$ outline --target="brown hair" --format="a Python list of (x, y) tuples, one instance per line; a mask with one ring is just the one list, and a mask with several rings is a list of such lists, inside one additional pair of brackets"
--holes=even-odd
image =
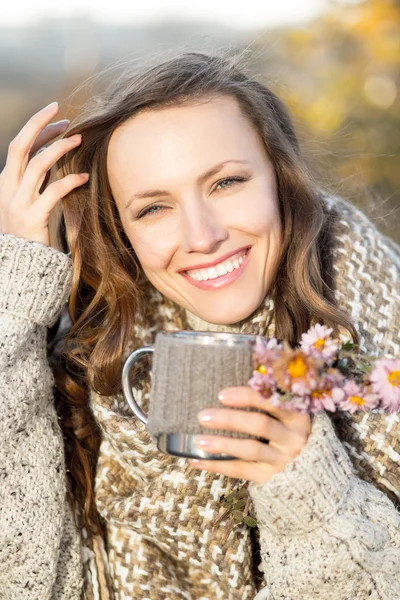
[(244, 115), (259, 132), (275, 171), (284, 236), (280, 264), (271, 294), (274, 300), (277, 337), (296, 343), (304, 331), (317, 321), (333, 327), (336, 334), (340, 326), (349, 331), (354, 341), (358, 341), (357, 334), (350, 320), (338, 307), (335, 300), (331, 256), (334, 223), (324, 204), (323, 198), (302, 157), (295, 131), (285, 105), (267, 86), (248, 75), (238, 65), (238, 59), (191, 52), (187, 52), (125, 75), (111, 84), (102, 100), (95, 98), (66, 134), (83, 134), (82, 145), (59, 161), (59, 176), (84, 171), (91, 173), (89, 183), (71, 192), (63, 203), (65, 235), (73, 261), (73, 280), (69, 311), (72, 327), (66, 337), (61, 358), (54, 362), (57, 405), (65, 438), (66, 458), (70, 484), (70, 499), (74, 508), (80, 506), (83, 526), (95, 534), (102, 530), (94, 499), (93, 481), (100, 440), (100, 433), (88, 405), (89, 387), (101, 395), (113, 395), (122, 391), (120, 382), (124, 347), (134, 336), (134, 317), (142, 307), (146, 284), (132, 248), (124, 232), (108, 181), (106, 166), (107, 147), (112, 131), (143, 109), (156, 109), (226, 95), (236, 99)]

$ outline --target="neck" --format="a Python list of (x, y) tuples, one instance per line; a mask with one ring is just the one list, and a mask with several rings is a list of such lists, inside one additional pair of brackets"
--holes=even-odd
[(273, 327), (272, 323), (273, 309), (273, 300), (267, 296), (258, 308), (250, 315), (242, 320), (232, 324), (217, 324), (206, 321), (197, 315), (185, 309), (186, 320), (191, 330), (198, 331), (213, 331), (237, 333), (249, 333), (255, 335), (274, 335), (271, 332)]

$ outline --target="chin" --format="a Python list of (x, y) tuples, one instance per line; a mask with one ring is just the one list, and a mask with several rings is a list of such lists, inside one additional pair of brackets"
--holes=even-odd
[(196, 312), (200, 318), (208, 322), (220, 325), (233, 325), (243, 320), (252, 315), (255, 310), (259, 307), (262, 301), (263, 300), (251, 303), (244, 303), (242, 304), (238, 301), (236, 306), (231, 308), (224, 308), (222, 305), (217, 312), (216, 310), (208, 311)]

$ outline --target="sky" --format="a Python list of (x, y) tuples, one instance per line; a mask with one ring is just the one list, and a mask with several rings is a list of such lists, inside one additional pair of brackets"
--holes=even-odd
[(136, 25), (149, 24), (167, 19), (172, 20), (181, 19), (215, 21), (235, 28), (273, 27), (312, 19), (325, 9), (329, 0), (204, 0), (198, 2), (187, 0), (116, 0), (110, 2), (101, 2), (101, 0), (69, 0), (61, 2), (54, 0), (18, 0), (3, 3), (0, 15), (0, 26), (26, 25), (44, 18), (56, 18), (84, 16), (114, 24), (126, 24), (130, 22)]

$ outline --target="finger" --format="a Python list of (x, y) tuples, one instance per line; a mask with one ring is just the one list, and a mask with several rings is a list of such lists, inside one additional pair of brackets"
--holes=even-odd
[(293, 434), (282, 422), (269, 415), (255, 412), (230, 409), (208, 409), (199, 413), (199, 422), (205, 427), (239, 432), (267, 439), (271, 442), (280, 442), (284, 440), (290, 443)]
[(90, 174), (80, 173), (82, 174), (71, 174), (51, 184), (39, 197), (35, 204), (35, 210), (45, 215), (49, 215), (51, 211), (57, 203), (60, 200), (69, 194), (74, 189), (87, 183)]
[(44, 128), (40, 133), (36, 139), (29, 153), (31, 157), (37, 152), (45, 145), (63, 133), (67, 130), (70, 123), (70, 120), (62, 120), (54, 123), (51, 123)]
[(32, 116), (22, 128), (14, 139), (10, 143), (7, 156), (5, 168), (7, 171), (7, 180), (14, 184), (18, 183), (24, 172), (29, 159), (29, 154), (36, 139), (45, 126), (53, 119), (58, 110), (58, 103), (52, 103)]
[(249, 439), (239, 439), (226, 436), (212, 436), (202, 435), (196, 437), (195, 444), (197, 448), (213, 454), (222, 453), (247, 461), (262, 462), (268, 463), (273, 465), (284, 464), (290, 461), (293, 457), (285, 454), (270, 444), (267, 444), (257, 440)]
[(20, 189), (21, 197), (28, 198), (34, 201), (34, 194), (39, 192), (40, 187), (46, 175), (47, 171), (66, 153), (76, 147), (81, 143), (81, 135), (78, 134), (73, 136), (56, 141), (52, 145), (36, 155), (29, 163), (21, 182)]
[(232, 478), (248, 480), (258, 484), (267, 482), (276, 471), (272, 466), (265, 463), (257, 463), (238, 460), (232, 461), (223, 461), (201, 460), (193, 459), (189, 462), (194, 468), (207, 471), (213, 473), (224, 475)]
[[(232, 407), (249, 407), (263, 410), (285, 423), (289, 423), (295, 421), (299, 423), (307, 423), (308, 419), (308, 415), (293, 411), (285, 410), (279, 407), (273, 405), (269, 399), (265, 399), (260, 393), (247, 386), (236, 386), (221, 390), (218, 396), (222, 404)], [(299, 419), (300, 416), (304, 417)]]

